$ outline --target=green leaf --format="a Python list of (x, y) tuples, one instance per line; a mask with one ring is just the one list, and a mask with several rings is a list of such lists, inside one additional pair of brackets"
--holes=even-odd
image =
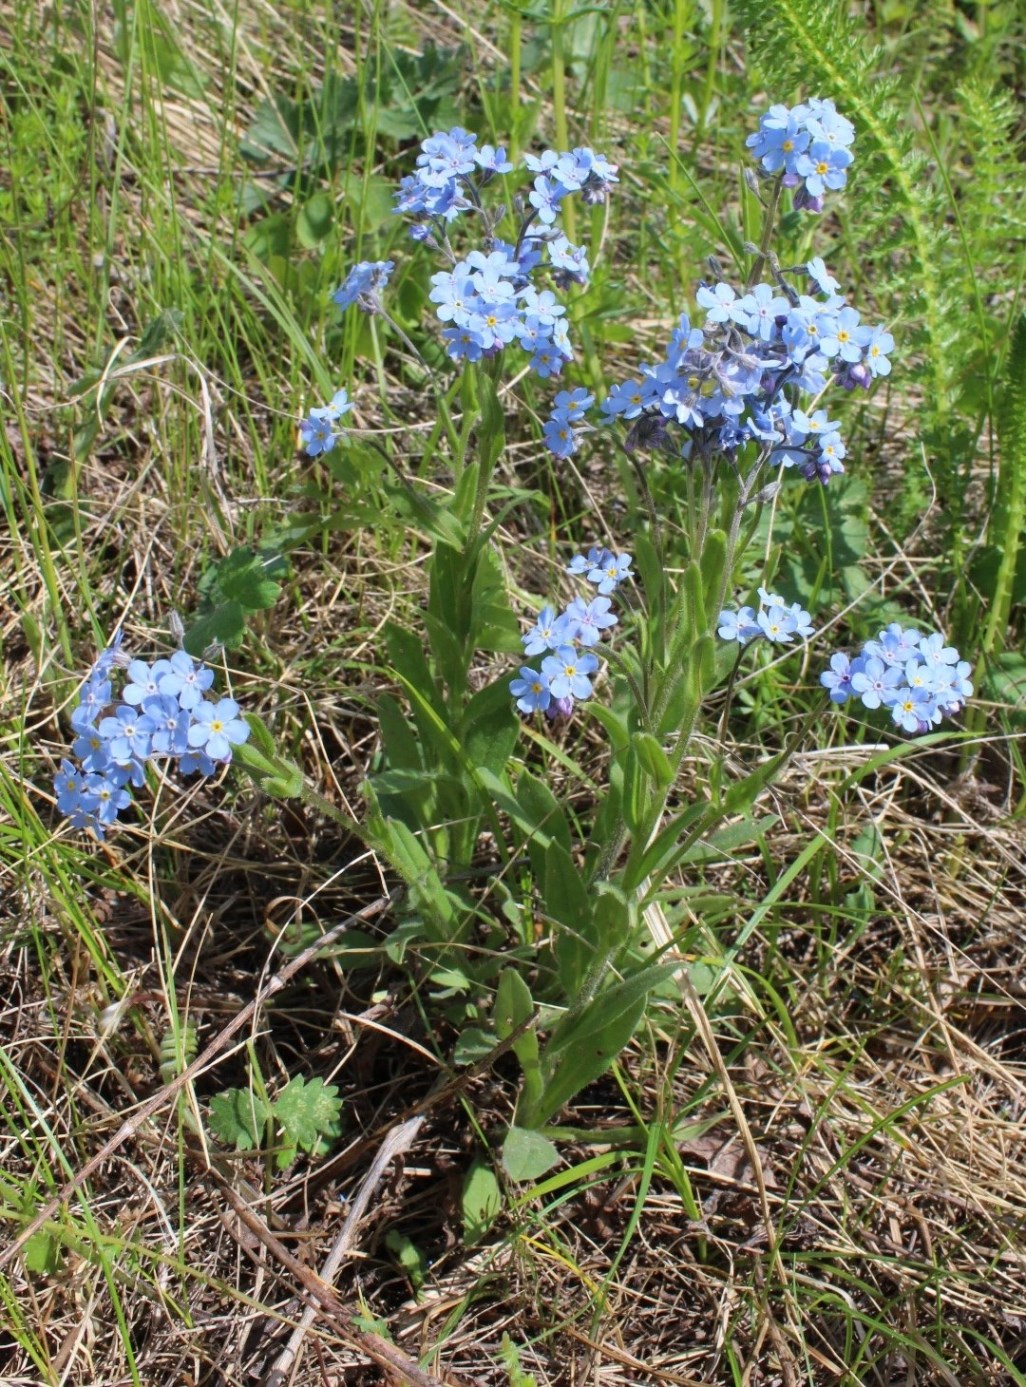
[(545, 1084), (538, 1102), (517, 1116), (524, 1125), (533, 1128), (542, 1126), (585, 1087), (606, 1072), (630, 1040), (644, 1012), (648, 996), (660, 982), (675, 971), (676, 964), (658, 964), (647, 968), (600, 993), (578, 1013), (568, 1013), (556, 1028), (541, 1055)]
[(199, 659), (210, 645), (219, 644), (227, 649), (235, 649), (241, 642), (245, 633), (245, 609), (237, 602), (232, 601), (219, 604), (190, 624), (183, 638), (184, 649)]
[(510, 605), (504, 577), (498, 557), (490, 548), (480, 553), (474, 572), (471, 590), (470, 640), (476, 649), (490, 652), (522, 655), (522, 644), (518, 620)]
[(276, 547), (253, 548), (246, 546), (234, 550), (204, 572), (198, 585), (202, 596), (212, 601), (235, 601), (248, 612), (266, 610), (274, 605), (281, 593), (281, 584), (275, 580), (289, 576), (289, 565), (287, 559)]
[(332, 199), (324, 191), (317, 191), (303, 205), (298, 215), (296, 225), (297, 236), (301, 244), (307, 248), (312, 248), (324, 241), (331, 235), (334, 225), (334, 205)]
[(722, 530), (712, 529), (706, 535), (702, 550), (700, 561), (702, 576), (702, 584), (706, 597), (706, 609), (705, 614), (707, 623), (712, 624), (718, 616), (718, 612), (714, 610), (721, 587), (722, 576), (726, 567), (727, 555), (727, 536)]
[(529, 832), (542, 834), (546, 839), (551, 835), (569, 854), (572, 842), (570, 828), (565, 812), (547, 783), (525, 769), (518, 778), (516, 786), (516, 797), (522, 817), (519, 821), (523, 825), (529, 825)]
[(553, 1142), (537, 1131), (514, 1126), (508, 1131), (502, 1150), (502, 1166), (513, 1181), (521, 1182), (539, 1179), (561, 1160), (560, 1154)]
[[(233, 760), (244, 768), (265, 793), (276, 799), (289, 799), (301, 797), (305, 783), (301, 767), (273, 753), (273, 739), (271, 743), (272, 753), (265, 751), (264, 736), (256, 735), (249, 741), (233, 749)], [(252, 727), (258, 723), (266, 737), (270, 735), (254, 714), (244, 714), (245, 720)]]
[(298, 1075), (292, 1078), (276, 1097), (271, 1108), (271, 1116), (283, 1129), (292, 1142), (301, 1149), (317, 1156), (325, 1154), (329, 1146), (327, 1137), (337, 1137), (341, 1130), (340, 1119), (341, 1102), (336, 1085), (327, 1085), (318, 1077), (308, 1080)]
[(660, 789), (669, 785), (673, 778), (673, 768), (660, 742), (648, 732), (635, 732), (632, 737), (632, 745), (638, 760), (648, 775)]
[(224, 1143), (240, 1151), (254, 1150), (260, 1146), (264, 1138), (268, 1113), (265, 1104), (252, 1090), (231, 1088), (213, 1096), (209, 1102), (208, 1123), (211, 1132)]
[(59, 1240), (42, 1229), (30, 1237), (22, 1249), (22, 1255), (26, 1268), (35, 1275), (46, 1276), (53, 1275), (59, 1269), (61, 1258), (61, 1248)]
[(462, 1211), (465, 1242), (469, 1247), (480, 1241), (485, 1235), (502, 1208), (502, 1195), (497, 1179), (491, 1167), (478, 1158), (471, 1165), (464, 1179), (462, 1202)]
[(585, 883), (566, 849), (552, 838), (546, 849), (542, 901), (543, 911), (554, 927), (555, 940), (554, 947), (562, 992), (565, 997), (576, 997), (594, 952), (591, 927), (591, 901)]
[(470, 765), (476, 769), (486, 769), (498, 777), (504, 771), (519, 735), (520, 725), (508, 688), (508, 677), (504, 675), (499, 680), (477, 692), (469, 702), (462, 718), (460, 739)]
[(385, 1245), (393, 1255), (415, 1291), (420, 1291), (427, 1276), (428, 1264), (425, 1256), (409, 1237), (395, 1229), (390, 1229), (385, 1236)]

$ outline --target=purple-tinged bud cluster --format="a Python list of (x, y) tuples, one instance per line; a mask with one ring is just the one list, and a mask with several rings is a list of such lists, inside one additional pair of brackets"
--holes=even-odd
[(973, 691), (970, 666), (938, 631), (924, 637), (918, 630), (892, 623), (874, 640), (866, 641), (860, 653), (852, 659), (844, 651), (832, 655), (829, 668), (820, 675), (820, 683), (828, 690), (831, 701), (841, 705), (856, 696), (868, 710), (888, 708), (893, 722), (906, 733), (923, 733), (961, 711)]
[(129, 786), (141, 787), (145, 782), (145, 763), (158, 759), (176, 759), (180, 772), (209, 775), (232, 758), (232, 748), (246, 741), (250, 730), (231, 697), (212, 701), (204, 696), (213, 684), (214, 671), (182, 650), (152, 663), (132, 659), (122, 652), (120, 631), (95, 662), (82, 687), (71, 721), (76, 736), (72, 748), (73, 760), (64, 757), (54, 783), (58, 809), (69, 817), (72, 827), (89, 831), (100, 839), (132, 800)]
[(607, 418), (621, 417), (632, 424), (625, 441), (626, 449), (665, 447), (675, 431), (684, 459), (734, 458), (749, 446), (779, 466), (796, 467), (806, 479), (824, 482), (843, 469), (845, 450), (838, 422), (830, 419), (826, 409), (802, 409), (803, 394), (818, 398), (829, 382), (850, 390), (889, 373), (893, 338), (880, 327), (862, 326), (858, 312), (831, 290), (835, 283), (819, 258), (803, 267), (819, 294), (801, 293), (782, 280), (776, 286), (761, 282), (742, 295), (725, 282), (700, 287), (696, 302), (706, 310), (704, 327), (692, 326), (688, 314), (682, 314), (662, 361), (642, 368), (641, 378), (614, 386), (600, 408)]
[(767, 174), (779, 176), (784, 186), (796, 189), (794, 203), (796, 209), (821, 212), (826, 191), (837, 191), (845, 186), (848, 168), (853, 158), (850, 149), (855, 134), (853, 125), (838, 113), (832, 101), (815, 98), (791, 108), (778, 103), (761, 117), (758, 131), (747, 138), (746, 143)]
[(575, 555), (566, 572), (585, 578), (599, 590), (593, 598), (577, 597), (557, 616), (552, 605), (543, 607), (532, 629), (522, 637), (526, 655), (530, 657), (546, 653), (538, 671), (525, 665), (509, 687), (520, 711), (526, 714), (542, 712), (551, 720), (570, 717), (575, 700), (589, 698), (593, 688), (589, 677), (599, 669), (599, 661), (592, 649), (598, 645), (604, 632), (618, 624), (618, 617), (611, 612), (611, 593), (630, 576), (631, 555), (615, 555), (603, 547), (589, 549), (588, 555)]
[(724, 640), (737, 642), (742, 647), (755, 639), (764, 638), (772, 643), (790, 644), (796, 635), (807, 640), (814, 632), (809, 614), (797, 603), (788, 605), (783, 598), (760, 587), (758, 611), (747, 605), (737, 610), (727, 609), (721, 612), (719, 617), (718, 634)]
[(302, 420), (299, 427), (302, 444), (307, 454), (311, 457), (330, 452), (338, 441), (346, 441), (348, 437), (344, 429), (335, 427), (353, 407), (346, 390), (343, 388), (337, 391), (328, 405), (311, 409), (309, 415)]
[[(529, 368), (542, 378), (558, 376), (572, 355), (563, 308), (550, 288), (540, 287), (532, 277), (546, 259), (556, 287), (587, 283), (589, 272), (586, 250), (572, 244), (556, 225), (563, 200), (574, 192), (590, 203), (603, 200), (616, 179), (616, 165), (587, 148), (525, 156), (525, 165), (535, 176), (525, 202), (518, 204), (519, 223), (508, 241), (495, 234), (506, 209), (486, 210), (481, 193), (494, 176), (514, 171), (502, 148), (477, 147), (475, 135), (457, 127), (447, 133), (436, 133), (422, 143), (415, 173), (401, 180), (394, 211), (414, 218), (413, 238), (444, 252), (450, 267), (433, 275), (431, 293), (449, 356), (455, 361), (474, 361), (493, 356), (514, 342), (529, 354)], [(481, 245), (460, 256), (451, 245), (448, 226), (464, 211), (478, 214), (484, 234)]]

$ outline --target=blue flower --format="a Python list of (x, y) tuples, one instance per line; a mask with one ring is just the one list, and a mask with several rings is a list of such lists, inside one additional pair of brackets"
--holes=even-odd
[(825, 263), (821, 257), (815, 257), (807, 263), (806, 268), (807, 273), (821, 292), (828, 294), (836, 293), (839, 282), (828, 273)]
[(844, 186), (847, 178), (846, 170), (854, 158), (848, 149), (820, 140), (813, 143), (806, 153), (799, 156), (796, 162), (795, 171), (803, 179), (806, 192), (812, 198), (821, 198), (827, 189), (836, 191)]
[(583, 648), (598, 644), (602, 631), (618, 624), (618, 618), (610, 612), (611, 602), (610, 598), (603, 596), (597, 596), (588, 603), (582, 598), (576, 598), (569, 604), (562, 620), (566, 623), (563, 627), (567, 645), (572, 641)]
[(108, 741), (100, 734), (97, 728), (91, 726), (86, 730), (82, 731), (72, 744), (72, 752), (81, 764), (83, 771), (90, 773), (102, 773), (111, 764), (111, 755)]
[(536, 210), (539, 221), (546, 225), (552, 225), (558, 215), (561, 201), (566, 194), (566, 189), (556, 182), (544, 175), (539, 175), (534, 181), (533, 188), (527, 199)]
[(584, 286), (588, 283), (590, 271), (587, 252), (583, 247), (572, 245), (563, 234), (547, 242), (547, 249), (555, 280), (559, 286), (565, 288), (572, 283)]
[(576, 449), (577, 440), (567, 412), (562, 409), (555, 409), (543, 427), (543, 436), (546, 447), (557, 457), (561, 458), (571, 456)]
[(506, 158), (506, 149), (502, 146), (494, 147), (486, 143), (474, 155), (474, 161), (478, 168), (487, 174), (507, 174), (513, 171), (514, 165)]
[(565, 614), (557, 618), (553, 607), (546, 605), (541, 610), (535, 625), (529, 632), (522, 637), (526, 655), (531, 656), (550, 650), (555, 650), (567, 642)]
[(594, 403), (594, 396), (581, 386), (569, 391), (560, 391), (555, 397), (554, 404), (557, 409), (565, 411), (568, 418), (571, 423), (579, 422), (584, 419), (586, 412)]
[(480, 333), (468, 326), (454, 326), (445, 330), (442, 335), (443, 339), (447, 346), (447, 353), (452, 360), (457, 361), (463, 360), (474, 362), (480, 360), (483, 354), (483, 343)]
[(125, 703), (138, 706), (143, 704), (145, 700), (158, 694), (160, 680), (172, 670), (169, 660), (163, 659), (151, 665), (141, 660), (134, 660), (128, 665), (128, 681), (122, 691), (122, 698)]
[(319, 411), (311, 411), (311, 414), (302, 420), (299, 427), (303, 445), (307, 454), (312, 457), (330, 452), (335, 447), (336, 437), (332, 428), (332, 422), (328, 417), (319, 416)]
[(840, 357), (842, 361), (856, 362), (862, 359), (862, 346), (867, 330), (859, 327), (860, 315), (854, 308), (844, 307), (838, 312), (830, 330), (825, 332), (820, 341), (819, 349), (827, 358)]
[(720, 613), (717, 629), (717, 634), (721, 641), (736, 641), (740, 645), (746, 645), (763, 632), (758, 624), (754, 610), (750, 608), (741, 608), (735, 613), (729, 608)]
[(868, 657), (863, 660), (861, 669), (852, 676), (851, 683), (852, 691), (860, 696), (861, 701), (866, 708), (872, 710), (884, 705), (888, 706), (897, 700), (899, 687), (903, 678), (902, 670), (898, 667), (885, 665), (883, 661), (875, 657)]
[(615, 555), (607, 553), (587, 574), (588, 581), (597, 584), (598, 594), (605, 595), (612, 593), (620, 584), (631, 576), (632, 556), (628, 554)]
[(131, 793), (110, 776), (98, 775), (89, 775), (86, 780), (82, 802), (89, 801), (88, 813), (94, 816), (98, 824), (107, 827), (117, 819), (119, 811), (132, 803)]
[(231, 759), (231, 746), (243, 744), (247, 739), (250, 731), (249, 725), (239, 717), (239, 706), (233, 699), (226, 697), (213, 704), (205, 700), (192, 709), (193, 720), (188, 730), (188, 747), (194, 750), (203, 749), (212, 761), (219, 762)]
[(847, 656), (839, 652), (830, 658), (831, 670), (820, 675), (820, 682), (829, 690), (831, 699), (841, 704), (853, 692), (867, 709), (889, 708), (892, 721), (907, 733), (921, 733), (959, 712), (973, 692), (970, 664), (959, 659), (958, 651), (947, 645), (939, 631), (923, 638), (920, 632), (893, 622), (873, 640), (866, 640), (859, 656), (849, 662)]
[(202, 750), (190, 750), (181, 756), (178, 765), (180, 772), (185, 775), (199, 773), (206, 777), (212, 776), (216, 769), (215, 762)]
[(111, 757), (116, 763), (127, 764), (134, 760), (143, 761), (150, 755), (152, 734), (155, 729), (153, 720), (138, 708), (130, 705), (120, 705), (113, 716), (102, 718), (97, 731), (108, 741)]
[(78, 805), (85, 785), (86, 776), (65, 757), (54, 781), (54, 788), (57, 799), (57, 807), (64, 814), (70, 813), (72, 808)]
[(882, 326), (878, 325), (869, 330), (869, 335), (862, 343), (862, 358), (873, 377), (889, 375), (891, 370), (889, 355), (894, 349), (894, 340), (892, 335), (884, 330)]
[(742, 646), (761, 636), (773, 643), (790, 644), (796, 634), (806, 639), (814, 633), (809, 614), (797, 603), (788, 605), (783, 598), (760, 587), (758, 612), (748, 605), (735, 612), (728, 608), (719, 614), (717, 633), (723, 640), (736, 641)]
[(653, 397), (652, 387), (646, 382), (638, 381), (627, 381), (612, 387), (601, 406), (602, 411), (610, 416), (622, 415), (627, 421), (636, 418), (651, 401)]
[(553, 698), (559, 699), (569, 696), (575, 699), (585, 699), (591, 695), (592, 685), (588, 675), (593, 673), (600, 667), (597, 657), (589, 652), (583, 652), (568, 644), (559, 648), (556, 653), (545, 658), (542, 663), (541, 672), (547, 677), (549, 690)]
[(738, 302), (733, 315), (735, 320), (745, 327), (754, 336), (765, 342), (769, 341), (774, 333), (777, 318), (787, 315), (790, 305), (787, 299), (774, 293), (772, 285), (759, 283)]
[(157, 687), (161, 696), (176, 698), (182, 709), (189, 710), (197, 705), (213, 682), (214, 671), (206, 665), (198, 664), (185, 650), (179, 650), (172, 655), (169, 662), (169, 671), (162, 676)]
[(93, 723), (96, 719), (111, 702), (112, 687), (109, 679), (93, 674), (82, 687), (78, 706), (72, 716), (73, 726), (80, 729)]
[(429, 294), (429, 300), (437, 304), (436, 313), (441, 322), (452, 320), (458, 324), (464, 323), (468, 320), (476, 290), (472, 280), (473, 270), (467, 262), (460, 261), (449, 271), (441, 271), (432, 275), (431, 280), (434, 287)]
[(526, 666), (521, 668), (520, 677), (511, 681), (509, 686), (510, 692), (516, 700), (518, 708), (527, 715), (539, 711), (544, 712), (548, 709), (552, 697), (547, 675), (535, 671)]
[(152, 721), (151, 754), (166, 756), (180, 756), (188, 750), (188, 732), (190, 724), (190, 712), (182, 708), (178, 700), (169, 696), (160, 696), (147, 699), (144, 708), (146, 714)]
[(758, 131), (747, 137), (746, 144), (768, 173), (775, 173), (782, 169), (789, 173), (794, 173), (798, 156), (809, 146), (811, 135), (804, 125), (805, 109), (801, 107), (791, 110), (782, 104), (775, 104), (760, 119)]
[(349, 400), (346, 388), (340, 388), (333, 396), (329, 404), (311, 412), (317, 416), (328, 419), (333, 423), (338, 421), (353, 408), (353, 402)]
[(706, 314), (706, 324), (713, 325), (735, 321), (735, 316), (737, 297), (734, 289), (728, 284), (720, 282), (710, 288), (703, 284), (698, 290), (696, 296), (697, 303), (708, 310)]
[(853, 692), (853, 677), (862, 667), (862, 662), (859, 656), (853, 662), (845, 652), (836, 652), (831, 656), (829, 669), (820, 674), (820, 683), (828, 690), (831, 701), (841, 704), (847, 701)]
[(590, 570), (600, 568), (605, 562), (613, 557), (609, 550), (603, 547), (591, 547), (586, 556), (578, 554), (573, 557), (566, 569), (567, 573), (577, 576), (586, 575)]
[(530, 369), (542, 379), (547, 379), (552, 376), (558, 376), (562, 371), (564, 364), (564, 357), (551, 342), (540, 344), (529, 362)]
[(933, 722), (940, 720), (939, 713), (935, 700), (928, 691), (905, 686), (898, 689), (890, 706), (892, 720), (905, 731), (912, 733), (926, 731)]

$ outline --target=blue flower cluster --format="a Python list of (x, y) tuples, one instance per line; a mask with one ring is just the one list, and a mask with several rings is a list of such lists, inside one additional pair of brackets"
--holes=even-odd
[(844, 447), (838, 422), (830, 419), (827, 409), (802, 409), (802, 393), (818, 397), (830, 382), (847, 389), (868, 388), (874, 377), (889, 374), (893, 338), (880, 327), (861, 326), (859, 312), (845, 304), (821, 260), (815, 259), (803, 268), (819, 294), (800, 293), (782, 280), (775, 286), (762, 282), (741, 295), (729, 284), (702, 285), (697, 294), (698, 304), (706, 310), (704, 327), (692, 326), (688, 314), (682, 314), (662, 361), (642, 368), (642, 378), (614, 386), (600, 408), (607, 417), (635, 421), (624, 443), (628, 449), (667, 445), (674, 424), (682, 434), (681, 455), (687, 459), (734, 458), (750, 444), (777, 465), (797, 468), (806, 479), (823, 481), (843, 470)]
[(791, 644), (795, 635), (808, 639), (814, 632), (809, 614), (797, 603), (787, 605), (783, 598), (760, 587), (758, 612), (748, 605), (736, 611), (728, 609), (721, 612), (719, 617), (718, 634), (724, 640), (737, 642), (741, 647), (760, 637), (773, 643)]
[(971, 667), (938, 631), (924, 637), (918, 630), (891, 623), (876, 639), (866, 641), (856, 658), (839, 651), (831, 657), (830, 666), (819, 678), (834, 703), (842, 704), (857, 696), (866, 709), (888, 708), (893, 722), (907, 733), (924, 732), (959, 712), (972, 694)]
[(556, 395), (553, 408), (543, 430), (543, 435), (546, 446), (553, 455), (560, 458), (572, 455), (578, 446), (581, 434), (573, 426), (584, 421), (588, 409), (594, 402), (594, 396), (581, 386), (569, 391), (561, 391)]
[(778, 103), (761, 117), (758, 131), (747, 138), (746, 143), (767, 174), (779, 176), (784, 186), (795, 189), (794, 208), (817, 212), (822, 210), (825, 193), (843, 188), (847, 177), (846, 171), (853, 158), (849, 148), (854, 138), (854, 126), (838, 113), (832, 101), (815, 98), (791, 108)]
[[(214, 671), (182, 650), (151, 664), (125, 655), (120, 631), (98, 657), (84, 683), (71, 722), (76, 735), (72, 750), (74, 761), (64, 757), (54, 783), (58, 809), (70, 818), (73, 828), (89, 830), (99, 839), (132, 801), (129, 786), (141, 787), (145, 782), (145, 763), (158, 758), (176, 758), (180, 772), (212, 775), (217, 765), (231, 761), (232, 748), (246, 741), (250, 730), (231, 697), (212, 701), (203, 697), (213, 683)], [(115, 674), (124, 678), (119, 697), (115, 695)]]
[[(495, 355), (514, 341), (530, 355), (529, 368), (542, 378), (557, 376), (572, 355), (563, 308), (550, 288), (539, 288), (531, 277), (546, 257), (556, 287), (588, 283), (589, 268), (585, 249), (572, 244), (556, 225), (563, 199), (576, 192), (587, 202), (601, 202), (616, 179), (616, 165), (587, 148), (525, 156), (526, 167), (536, 175), (513, 240), (502, 240), (493, 233), (497, 218), (485, 210), (481, 191), (493, 177), (514, 171), (502, 148), (477, 145), (475, 135), (459, 127), (435, 134), (422, 143), (415, 173), (401, 180), (395, 211), (413, 218), (413, 238), (444, 251), (450, 267), (433, 275), (431, 293), (450, 358), (459, 361), (475, 361)], [(461, 257), (452, 248), (447, 227), (464, 211), (480, 215), (485, 232), (484, 245)]]
[(594, 547), (585, 555), (575, 555), (567, 569), (570, 574), (583, 577), (598, 589), (598, 595), (591, 598), (577, 597), (557, 616), (552, 606), (543, 607), (532, 629), (522, 637), (526, 656), (546, 654), (538, 671), (524, 665), (509, 687), (520, 711), (526, 714), (542, 712), (551, 720), (570, 717), (575, 700), (589, 698), (592, 691), (591, 675), (599, 669), (599, 661), (592, 648), (598, 645), (603, 633), (618, 623), (618, 619), (611, 611), (611, 595), (631, 574), (632, 557), (627, 554), (617, 555), (602, 547)]
[(344, 429), (335, 430), (340, 421), (354, 406), (349, 400), (346, 388), (337, 391), (327, 406), (312, 408), (309, 415), (300, 422), (300, 436), (306, 453), (311, 457), (331, 451), (337, 442), (346, 440), (347, 435)]

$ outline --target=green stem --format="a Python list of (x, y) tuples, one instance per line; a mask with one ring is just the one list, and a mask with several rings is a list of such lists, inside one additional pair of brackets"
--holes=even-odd
[[(522, 45), (522, 17), (518, 5), (513, 5), (509, 37), (510, 111), (519, 112), (521, 108), (520, 99)], [(520, 125), (518, 120), (514, 119), (510, 122), (509, 143), (509, 159), (515, 165), (519, 165), (519, 141)]]
[[(552, 0), (552, 14), (549, 22), (551, 34), (553, 106), (557, 149), (561, 152), (570, 150), (567, 119), (564, 43), (566, 0)], [(565, 233), (570, 242), (576, 244), (575, 209), (571, 198), (565, 198), (561, 210), (561, 217)]]
[(783, 184), (783, 172), (772, 181), (770, 197), (765, 209), (758, 253), (749, 271), (746, 282), (746, 288), (751, 289), (759, 280), (768, 257), (776, 218), (776, 213)]

